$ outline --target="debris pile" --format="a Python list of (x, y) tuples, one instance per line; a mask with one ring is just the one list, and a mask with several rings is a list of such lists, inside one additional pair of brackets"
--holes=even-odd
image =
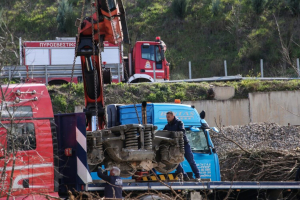
[(219, 133), (211, 132), (212, 139), (219, 156), (222, 179), (224, 181), (281, 181), (294, 180), (296, 171), (299, 167), (300, 157), (300, 127), (294, 126), (281, 126), (275, 123), (252, 123), (242, 126), (230, 126), (222, 128)]

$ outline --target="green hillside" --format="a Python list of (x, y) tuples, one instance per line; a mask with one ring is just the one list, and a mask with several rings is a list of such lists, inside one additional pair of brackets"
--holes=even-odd
[[(260, 72), (259, 65), (260, 59), (264, 59), (264, 76), (296, 76), (295, 69), (295, 59), (300, 56), (300, 37), (299, 24), (300, 4), (299, 0), (124, 0), (127, 15), (128, 27), (132, 43), (139, 40), (154, 40), (156, 36), (160, 36), (167, 45), (167, 58), (171, 65), (171, 79), (188, 78), (188, 61), (192, 62), (193, 78), (224, 75), (223, 62), (227, 59), (228, 75), (241, 74), (245, 76), (250, 73), (256, 75)], [(77, 30), (73, 25), (76, 18), (80, 16), (82, 1), (72, 0), (2, 0), (0, 6), (1, 22), (4, 22), (15, 37), (21, 37), (25, 40), (43, 40), (66, 36), (75, 36)], [(86, 0), (85, 15), (90, 15), (90, 1)]]

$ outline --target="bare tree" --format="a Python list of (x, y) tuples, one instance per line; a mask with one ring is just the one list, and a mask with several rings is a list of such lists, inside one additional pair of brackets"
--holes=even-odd
[[(3, 10), (0, 10), (0, 75), (4, 66), (9, 65), (16, 65), (19, 59), (18, 46), (16, 42), (17, 38), (14, 36), (13, 32), (11, 32), (7, 25), (6, 20), (3, 13)], [(0, 82), (1, 85), (3, 82), (4, 81), (8, 81), (6, 80), (1, 79)]]
[[(34, 161), (42, 166), (44, 166), (47, 160), (42, 154), (44, 152), (36, 152), (36, 138), (35, 133), (36, 129), (42, 128), (50, 125), (45, 122), (38, 122), (33, 120), (32, 115), (32, 109), (36, 106), (33, 102), (41, 97), (44, 93), (35, 93), (35, 98), (22, 100), (22, 91), (19, 96), (17, 94), (18, 87), (20, 89), (20, 84), (11, 85), (11, 80), (5, 80), (1, 79), (0, 86), (0, 172), (0, 197), (5, 197), (8, 199), (15, 195), (23, 195), (25, 187), (27, 196), (39, 191), (37, 190), (30, 192), (32, 188), (29, 187), (29, 182), (30, 178), (34, 177), (35, 181), (44, 182), (42, 177), (35, 174), (45, 174), (42, 169), (37, 173), (35, 168), (30, 165)], [(0, 70), (7, 65), (13, 65), (17, 63), (19, 58), (18, 50), (17, 39), (9, 29), (0, 10)], [(32, 167), (32, 172), (28, 169)], [(25, 93), (29, 91), (23, 91)]]
[[(293, 37), (294, 39), (294, 33), (291, 33), (289, 39), (288, 37), (287, 42), (284, 42), (284, 40), (281, 33), (280, 27), (279, 25), (276, 17), (274, 13), (273, 15), (276, 25), (279, 37), (281, 48), (282, 60), (285, 66), (286, 63), (292, 67), (298, 76), (300, 76), (300, 74), (298, 71), (295, 60), (291, 57), (291, 44), (293, 43), (299, 46), (298, 44), (294, 42)], [(298, 24), (298, 19), (297, 21), (297, 26)], [(294, 21), (291, 22), (294, 23)], [(297, 29), (296, 30), (297, 32)]]

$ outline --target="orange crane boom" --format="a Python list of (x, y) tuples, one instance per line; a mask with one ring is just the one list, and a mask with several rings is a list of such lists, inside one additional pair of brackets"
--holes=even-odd
[(76, 54), (81, 57), (82, 73), (83, 77), (85, 100), (85, 110), (88, 128), (86, 128), (90, 131), (104, 128), (105, 122), (104, 100), (103, 89), (103, 83), (111, 83), (111, 74), (109, 70), (102, 69), (101, 64), (102, 64), (100, 50), (103, 45), (103, 41), (107, 41), (113, 44), (119, 44), (122, 42), (128, 44), (129, 42), (125, 11), (123, 5), (122, 0), (97, 0), (94, 4), (96, 11), (89, 17), (84, 18), (84, 19), (80, 25), (77, 42), (77, 50)]

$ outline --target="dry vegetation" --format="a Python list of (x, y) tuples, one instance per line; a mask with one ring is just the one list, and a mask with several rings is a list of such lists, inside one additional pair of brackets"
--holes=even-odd
[[(231, 126), (222, 128), (221, 133), (211, 133), (212, 139), (219, 155), (222, 180), (227, 181), (290, 181), (295, 180), (295, 173), (299, 166), (300, 156), (299, 146), (300, 142), (300, 127), (296, 126), (280, 126), (274, 123), (255, 123), (242, 126)], [(236, 142), (237, 144), (233, 143), (232, 141)], [(243, 148), (241, 149), (238, 145), (239, 145)]]

